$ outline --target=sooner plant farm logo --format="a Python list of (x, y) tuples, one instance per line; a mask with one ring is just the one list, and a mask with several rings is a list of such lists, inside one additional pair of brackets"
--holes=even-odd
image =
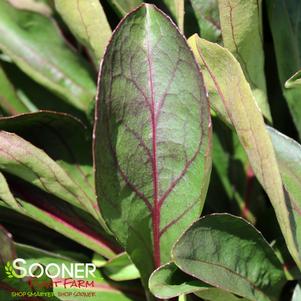
[(23, 278), (23, 277), (17, 274), (14, 269), (10, 261), (8, 261), (5, 266), (5, 272), (8, 278)]
[(70, 263), (66, 264), (64, 263), (60, 264), (54, 263), (48, 263), (47, 265), (43, 265), (39, 263), (33, 263), (28, 265), (26, 260), (21, 258), (16, 258), (12, 263), (8, 261), (5, 266), (5, 272), (8, 278), (19, 278), (30, 277), (39, 278), (43, 276), (46, 276), (52, 279), (59, 278), (77, 278), (75, 279), (95, 278), (96, 266), (92, 263)]
[[(53, 263), (41, 264), (37, 262), (28, 262), (24, 259), (18, 258), (13, 261), (9, 261), (5, 264), (4, 268), (7, 278), (12, 279), (16, 278), (18, 279), (27, 278), (22, 282), (28, 284), (30, 289), (29, 291), (11, 291), (11, 297), (51, 297), (56, 296), (54, 291), (45, 292), (44, 289), (57, 289), (56, 294), (59, 296), (71, 297), (70, 296), (82, 298), (83, 297), (94, 297), (96, 293), (92, 291), (95, 286), (94, 278), (100, 280), (100, 277), (95, 275), (96, 267), (93, 263), (74, 263), (70, 262), (66, 263)], [(41, 292), (35, 290), (38, 289), (43, 289)], [(90, 292), (86, 290), (90, 288)]]

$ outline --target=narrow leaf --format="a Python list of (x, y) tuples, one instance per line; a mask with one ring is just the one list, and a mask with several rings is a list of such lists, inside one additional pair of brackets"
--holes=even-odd
[[(18, 203), (20, 204), (20, 208), (15, 208), (14, 210), (19, 213), (35, 220), (49, 228), (54, 230), (84, 246), (108, 258), (115, 256), (115, 249), (98, 233), (87, 226), (87, 221), (82, 220), (78, 215), (74, 214), (70, 209), (66, 212), (59, 207), (53, 209), (54, 206), (49, 205), (41, 209), (36, 205), (24, 200), (17, 198)], [(35, 202), (39, 201), (39, 205), (47, 204), (52, 199), (47, 199), (39, 200), (39, 197), (35, 196)], [(7, 208), (7, 205), (3, 204), (0, 199), (0, 209), (3, 210), (3, 206)]]
[(296, 301), (301, 300), (301, 288), (300, 284), (297, 284), (294, 290), (292, 301)]
[(188, 275), (183, 272), (173, 263), (168, 263), (158, 268), (158, 269), (153, 272), (149, 280), (149, 287), (152, 293), (157, 297), (161, 299), (167, 299), (176, 297), (185, 294), (193, 293), (199, 291), (208, 289), (211, 286), (199, 280)]
[(272, 128), (268, 127), (269, 132), (273, 143), (281, 174), (284, 185), (286, 192), (286, 197), (290, 214), (291, 224), (292, 229), (293, 227), (294, 238), (298, 247), (299, 255), (298, 260), (301, 261), (301, 145), (292, 139)]
[(285, 278), (282, 269), (281, 264), (271, 248), (260, 233), (250, 224), (243, 219), (226, 214), (216, 214), (202, 218), (191, 226), (176, 243), (172, 251), (173, 259), (178, 267), (186, 273), (191, 275), (213, 286), (224, 289), (238, 295), (254, 301), (278, 300), (279, 295), (285, 282)]
[(211, 99), (219, 104), (214, 107), (222, 109), (219, 111), (222, 116), (227, 116), (227, 118), (234, 127), (249, 159), (252, 168), (257, 178), (267, 193), (274, 208), (278, 221), (287, 244), (292, 256), (298, 265), (301, 267), (301, 263), (298, 252), (298, 247), (294, 238), (294, 230), (291, 225), (289, 209), (286, 203), (280, 174), (272, 143), (266, 128), (262, 115), (259, 111), (249, 85), (245, 79), (241, 67), (234, 57), (227, 49), (199, 38), (194, 35), (190, 40), (190, 44), (204, 73), (206, 85), (220, 96), (211, 98)]
[(273, 38), (277, 64), (277, 68), (284, 95), (286, 98), (289, 108), (300, 137), (301, 137), (301, 111), (300, 100), (301, 92), (297, 89), (285, 89), (284, 86), (285, 82), (297, 72), (301, 67), (301, 40), (299, 32), (301, 19), (299, 17), (301, 13), (301, 6), (299, 1), (289, 0), (267, 0), (266, 3), (270, 26)]
[(250, 84), (258, 105), (264, 116), (271, 122), (271, 115), (267, 99), (266, 90), (266, 85), (264, 71), (264, 56), (263, 47), (262, 24), (262, 10), (261, 6), (262, 0), (219, 0), (219, 6), (220, 18), (224, 47), (230, 51), (240, 63), (244, 72), (246, 79)]
[(93, 79), (90, 74), (84, 61), (70, 49), (64, 40), (54, 22), (45, 16), (29, 11), (23, 10), (19, 10), (12, 6), (6, 1), (1, 1), (0, 6), (0, 49), (5, 53), (10, 56), (15, 63), (26, 73), (30, 75), (34, 80), (45, 86), (62, 97), (68, 102), (77, 108), (86, 111), (95, 94), (95, 84)]
[(208, 184), (211, 166), (210, 143), (211, 130), (208, 104), (202, 79), (192, 54), (185, 40), (165, 15), (152, 5), (144, 4), (127, 16), (120, 24), (114, 34), (105, 54), (99, 78), (100, 90), (97, 103), (94, 136), (94, 152), (96, 172), (96, 190), (102, 214), (109, 227), (124, 247), (141, 274), (145, 284), (154, 268), (169, 261), (171, 246), (188, 225), (198, 217), (201, 212)]
[(218, 0), (190, 0), (195, 16), (196, 16), (200, 34), (201, 37), (212, 42), (216, 42), (220, 41), (221, 37), (221, 29), (220, 24), (218, 4)]
[(20, 206), (12, 194), (10, 190), (6, 180), (3, 174), (0, 171), (0, 200), (6, 203), (9, 207), (17, 209), (21, 208), (20, 207)]
[(115, 257), (110, 259), (104, 266), (103, 264), (102, 270), (105, 275), (111, 279), (115, 281), (125, 281), (132, 280), (140, 278), (140, 276), (139, 272), (128, 256), (127, 253), (124, 252), (119, 254)]
[(60, 113), (43, 111), (45, 112), (40, 112), (25, 114), (0, 119), (0, 129), (11, 132), (13, 132), (32, 144), (46, 152), (48, 156), (52, 158), (66, 173), (70, 179), (74, 182), (76, 189), (80, 192), (82, 201), (89, 203), (93, 206), (95, 212), (99, 215), (99, 211), (94, 190), (94, 181), (91, 144), (91, 139), (87, 138), (90, 134), (83, 124), (77, 119), (69, 115)]
[(184, 0), (163, 0), (162, 2), (165, 4), (169, 11), (171, 15), (175, 20), (177, 24), (180, 31), (183, 32), (184, 26)]
[(86, 208), (87, 211), (96, 216), (96, 214), (92, 204), (84, 201), (83, 193), (77, 189), (75, 185), (66, 172), (49, 157), (45, 153), (17, 135), (4, 131), (0, 131), (0, 169), (4, 171), (12, 174), (38, 187), (43, 190), (56, 196), (80, 208)]
[(0, 106), (3, 111), (8, 115), (12, 115), (20, 113), (28, 112), (30, 110), (24, 104), (21, 100), (17, 94), (15, 89), (12, 84), (7, 77), (0, 64), (0, 88), (1, 86), (0, 95)]
[(117, 14), (121, 17), (125, 16), (125, 15), (131, 11), (143, 2), (142, 0), (107, 0), (109, 3), (113, 8)]
[(90, 50), (97, 65), (104, 52), (106, 45), (108, 42), (111, 35), (111, 29), (103, 9), (99, 1), (97, 0), (88, 1), (84, 0), (71, 0), (67, 1), (63, 0), (55, 0), (55, 7), (71, 30), (76, 37)]

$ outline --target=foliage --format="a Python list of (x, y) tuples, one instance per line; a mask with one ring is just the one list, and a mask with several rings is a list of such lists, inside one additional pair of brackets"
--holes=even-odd
[[(38, 300), (65, 300), (83, 300), (81, 287), (70, 287), (71, 295), (64, 294), (66, 287), (55, 284), (53, 268), (40, 279), (37, 270), (23, 280), (12, 264), (16, 258), (26, 258), (26, 267), (38, 262), (42, 267), (54, 263), (70, 267), (74, 264), (93, 263), (97, 268), (94, 277), (86, 275), (85, 281), (95, 281), (94, 295), (88, 299), (100, 301), (152, 300), (259, 301), (298, 301), (300, 297), (301, 265), (301, 129), (299, 98), (301, 94), (300, 75), (300, 22), (301, 6), (298, 0), (194, 0), (180, 1), (101, 0), (0, 0), (0, 300), (15, 300), (11, 292), (45, 293)], [(37, 278), (50, 286), (45, 287), (36, 282)]]

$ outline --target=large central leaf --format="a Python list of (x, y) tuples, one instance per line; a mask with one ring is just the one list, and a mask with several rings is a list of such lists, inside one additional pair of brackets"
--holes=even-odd
[(170, 250), (174, 242), (188, 225), (199, 216), (202, 208), (209, 178), (211, 162), (209, 137), (211, 133), (210, 119), (204, 85), (194, 58), (185, 40), (168, 18), (153, 6), (144, 4), (125, 18), (114, 33), (105, 55), (99, 80), (99, 94), (96, 112), (95, 141), (94, 149), (96, 170), (96, 189), (102, 213), (108, 225), (128, 252), (145, 279), (154, 268), (170, 259)]

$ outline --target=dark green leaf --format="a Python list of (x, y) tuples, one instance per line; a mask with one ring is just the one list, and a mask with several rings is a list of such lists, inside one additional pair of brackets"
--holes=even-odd
[(301, 18), (300, 20), (301, 8), (300, 1), (290, 0), (266, 0), (270, 26), (273, 38), (279, 76), (284, 95), (286, 97), (289, 108), (295, 124), (300, 136), (301, 136), (301, 111), (300, 100), (301, 94), (300, 89), (285, 89), (284, 86), (285, 82), (295, 74), (301, 67), (301, 40), (299, 32), (299, 29), (301, 25)]
[(238, 295), (254, 301), (258, 301), (277, 300), (285, 280), (281, 265), (279, 261), (271, 248), (260, 233), (250, 224), (243, 219), (226, 214), (216, 214), (202, 218), (191, 226), (183, 235), (175, 245), (172, 252), (174, 261), (184, 272), (193, 276), (213, 286), (224, 289)]

